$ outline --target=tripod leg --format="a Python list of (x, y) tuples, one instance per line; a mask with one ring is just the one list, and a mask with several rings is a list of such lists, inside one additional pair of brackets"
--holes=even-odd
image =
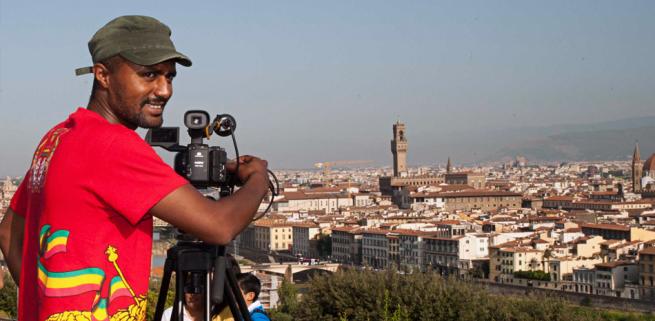
[(214, 262), (214, 281), (212, 282), (211, 295), (211, 300), (213, 304), (221, 304), (224, 300), (224, 291), (223, 291), (225, 283), (225, 273), (219, 273), (226, 270), (226, 260), (224, 256), (217, 256)]
[(173, 305), (172, 313), (172, 317), (171, 321), (184, 321), (184, 303), (185, 301), (184, 286), (186, 282), (186, 273), (178, 266), (176, 273), (176, 282), (175, 299)]
[(154, 317), (154, 321), (161, 321), (168, 291), (172, 274), (173, 267), (173, 263), (171, 258), (167, 257), (164, 266), (164, 270), (156, 307)]

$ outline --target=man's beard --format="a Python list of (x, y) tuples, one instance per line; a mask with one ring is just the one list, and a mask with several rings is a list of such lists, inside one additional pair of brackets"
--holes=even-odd
[[(158, 128), (162, 126), (163, 122), (163, 113), (165, 106), (167, 102), (166, 100), (158, 99), (145, 99), (141, 102), (139, 111), (137, 115), (136, 124), (139, 128), (143, 128), (147, 129), (152, 128)], [(161, 113), (157, 120), (149, 122), (148, 121), (143, 110), (146, 104), (157, 105), (161, 106)]]
[(163, 115), (158, 118), (158, 121), (148, 122), (146, 118), (144, 112), (140, 111), (137, 116), (137, 123), (136, 123), (139, 128), (143, 128), (147, 129), (154, 128), (158, 128), (162, 126), (163, 122)]

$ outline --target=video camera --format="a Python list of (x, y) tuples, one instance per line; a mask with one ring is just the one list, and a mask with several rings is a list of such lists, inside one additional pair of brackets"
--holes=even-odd
[(151, 129), (146, 133), (146, 141), (152, 146), (158, 146), (172, 152), (176, 152), (174, 164), (174, 168), (177, 173), (186, 178), (195, 188), (204, 189), (211, 187), (220, 187), (220, 195), (225, 196), (230, 194), (236, 182), (228, 173), (226, 169), (227, 155), (225, 149), (218, 146), (210, 146), (202, 142), (204, 138), (210, 138), (213, 132), (223, 137), (232, 135), (234, 141), (233, 133), (236, 128), (236, 120), (229, 114), (219, 114), (210, 123), (210, 116), (206, 111), (198, 110), (189, 110), (184, 115), (184, 124), (191, 139), (190, 143), (186, 146), (179, 145), (179, 127), (163, 127)]

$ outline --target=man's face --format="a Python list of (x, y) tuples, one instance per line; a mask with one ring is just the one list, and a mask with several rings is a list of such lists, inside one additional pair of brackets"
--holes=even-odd
[(172, 95), (173, 91), (172, 82), (176, 74), (176, 66), (173, 60), (166, 61), (155, 65), (145, 66), (134, 64), (124, 59), (120, 59), (112, 69), (107, 89), (108, 93), (109, 105), (120, 123), (131, 129), (142, 128), (153, 128), (160, 127), (163, 122), (163, 112), (165, 105)]
[(202, 310), (204, 307), (203, 294), (185, 293), (185, 296), (186, 306), (189, 311), (197, 312)]

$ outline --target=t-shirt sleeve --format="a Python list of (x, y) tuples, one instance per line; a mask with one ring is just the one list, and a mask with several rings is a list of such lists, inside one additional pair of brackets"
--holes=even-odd
[(27, 210), (29, 198), (29, 192), (27, 189), (27, 185), (29, 184), (30, 176), (30, 171), (28, 171), (18, 188), (14, 194), (10, 203), (10, 207), (15, 214), (25, 217)]
[(134, 132), (117, 134), (109, 144), (106, 150), (101, 153), (99, 161), (101, 165), (97, 168), (97, 172), (91, 175), (91, 180), (89, 184), (96, 196), (123, 216), (133, 224), (139, 222), (142, 218), (154, 205), (171, 192), (188, 182), (178, 174), (156, 154), (152, 147)]

